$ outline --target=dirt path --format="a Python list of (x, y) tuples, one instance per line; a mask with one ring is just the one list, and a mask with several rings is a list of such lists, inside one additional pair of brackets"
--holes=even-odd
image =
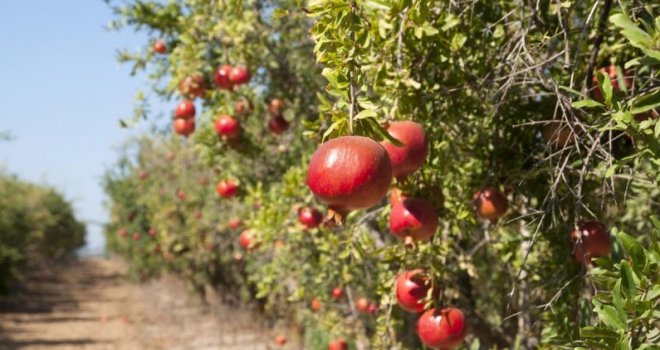
[[(233, 310), (226, 306), (207, 307), (190, 296), (182, 282), (173, 277), (165, 277), (158, 280), (139, 285), (128, 282), (123, 276), (124, 268), (120, 261), (100, 259), (84, 259), (37, 269), (30, 274), (17, 292), (9, 299), (0, 300), (0, 349), (95, 349), (145, 350), (150, 349), (215, 349), (232, 350), (247, 349), (262, 350), (274, 348), (272, 341), (275, 333), (258, 325), (248, 312)], [(294, 349), (291, 344), (285, 348)]]

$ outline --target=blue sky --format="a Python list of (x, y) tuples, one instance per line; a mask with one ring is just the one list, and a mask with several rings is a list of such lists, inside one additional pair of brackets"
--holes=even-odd
[[(131, 133), (118, 127), (119, 118), (131, 115), (133, 97), (137, 89), (146, 86), (146, 77), (129, 77), (129, 66), (120, 66), (115, 59), (115, 53), (118, 48), (138, 49), (149, 40), (145, 35), (126, 30), (119, 32), (106, 30), (105, 26), (112, 18), (112, 10), (102, 0), (3, 0), (0, 15), (0, 132), (8, 130), (15, 138), (9, 142), (0, 142), (0, 163), (11, 172), (25, 179), (54, 186), (64, 193), (74, 203), (79, 219), (94, 222), (106, 222), (108, 216), (103, 207), (104, 196), (100, 183), (103, 172), (114, 163), (118, 154), (117, 149)], [(88, 225), (88, 241), (96, 252), (103, 245), (100, 236), (101, 229), (98, 225)]]

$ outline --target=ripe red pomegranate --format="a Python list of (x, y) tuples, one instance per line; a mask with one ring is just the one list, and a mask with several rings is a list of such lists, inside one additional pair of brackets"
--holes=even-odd
[(391, 122), (388, 128), (388, 133), (395, 138), (403, 143), (403, 146), (399, 147), (388, 141), (381, 142), (390, 157), (392, 164), (393, 175), (398, 178), (401, 179), (419, 169), (424, 163), (428, 154), (428, 145), (423, 127), (418, 123), (410, 121)]
[(316, 298), (313, 298), (310, 304), (310, 309), (311, 307), (312, 311), (318, 311), (321, 309), (322, 305), (321, 301)]
[(421, 341), (427, 346), (434, 349), (449, 349), (457, 347), (461, 345), (466, 335), (467, 329), (464, 315), (460, 309), (450, 307), (441, 310), (431, 309), (425, 312), (419, 319), (417, 325), (417, 334)]
[(284, 133), (289, 127), (289, 122), (281, 116), (270, 117), (268, 124), (268, 127), (270, 131), (274, 134), (278, 135)]
[(281, 115), (285, 105), (284, 101), (278, 98), (276, 98), (271, 100), (268, 107), (268, 111), (271, 116), (279, 116)]
[(119, 237), (126, 238), (128, 235), (128, 230), (124, 228), (123, 228), (119, 230), (118, 230), (117, 234)]
[(193, 99), (197, 97), (202, 97), (205, 93), (206, 89), (206, 85), (203, 76), (199, 74), (194, 74), (183, 79), (179, 84), (179, 90), (183, 95)]
[(135, 241), (139, 241), (141, 237), (141, 234), (138, 232), (134, 232), (132, 236), (132, 239)]
[(240, 218), (235, 217), (228, 219), (228, 225), (231, 229), (235, 229), (239, 228), (242, 224)]
[(609, 255), (611, 251), (611, 242), (610, 235), (607, 229), (602, 223), (595, 221), (587, 221), (578, 225), (578, 230), (571, 231), (571, 241), (573, 245), (573, 255), (576, 261), (580, 263), (590, 263), (592, 258), (595, 258)]
[(181, 200), (185, 200), (186, 198), (186, 193), (182, 190), (178, 190), (176, 196), (177, 194), (177, 198), (179, 198)]
[(178, 105), (175, 110), (175, 117), (178, 118), (185, 118), (183, 119), (191, 118), (195, 117), (196, 111), (194, 103), (191, 101), (186, 99), (186, 100), (181, 101)]
[(253, 111), (254, 108), (251, 102), (247, 100), (241, 99), (242, 100), (238, 100), (235, 104), (235, 111), (236, 115), (243, 116), (245, 116)]
[(144, 170), (141, 170), (138, 175), (139, 179), (146, 179), (148, 176), (148, 172)]
[(229, 90), (233, 89), (233, 84), (230, 78), (230, 73), (233, 68), (229, 65), (221, 65), (214, 73), (214, 79), (216, 84), (220, 89)]
[(238, 66), (232, 68), (229, 73), (229, 79), (233, 85), (240, 85), (247, 84), (251, 77), (250, 71), (248, 70), (246, 66)]
[(433, 236), (439, 224), (438, 215), (432, 203), (424, 199), (418, 198), (405, 198), (392, 205), (389, 223), (390, 230), (399, 238), (403, 238), (410, 237), (416, 241), (428, 240)]
[(569, 146), (575, 143), (575, 139), (574, 134), (571, 129), (567, 124), (559, 123), (550, 123), (544, 125), (542, 129), (542, 136), (545, 142), (553, 147), (557, 149), (561, 149)]
[(491, 220), (491, 222), (495, 222), (500, 218), (505, 215), (508, 209), (508, 202), (505, 196), (501, 192), (494, 188), (490, 187), (486, 187), (474, 194), (472, 200), (473, 207), (479, 217)]
[[(617, 66), (613, 65), (610, 65), (606, 67), (602, 67), (597, 71), (609, 76), (612, 86), (612, 91), (621, 91), (622, 89), (619, 85), (617, 69)], [(604, 96), (598, 85), (597, 74), (594, 74), (592, 80), (592, 85), (591, 92), (593, 97), (595, 101), (604, 102)], [(633, 79), (633, 74), (628, 71), (622, 72), (623, 76), (624, 83), (627, 91), (632, 87)]]
[(307, 184), (319, 200), (329, 205), (330, 209), (342, 215), (352, 210), (365, 209), (378, 204), (387, 193), (392, 180), (392, 170), (390, 160), (384, 148), (376, 142), (368, 138), (360, 136), (343, 136), (331, 140), (319, 146), (313, 155), (308, 167)]
[(343, 297), (344, 293), (342, 288), (340, 287), (336, 287), (332, 289), (331, 295), (335, 300), (339, 300)]
[(322, 213), (317, 209), (313, 207), (304, 207), (299, 210), (298, 216), (299, 222), (309, 229), (318, 227), (321, 223), (323, 219)]
[(157, 236), (157, 230), (154, 228), (150, 228), (148, 231), (148, 235), (153, 238)]
[(362, 297), (355, 302), (355, 306), (358, 311), (363, 312), (368, 312), (369, 306), (369, 302), (366, 298)]
[(195, 128), (195, 120), (193, 119), (188, 119), (176, 118), (173, 123), (173, 128), (176, 133), (185, 137), (187, 137), (192, 133), (194, 132)]
[(161, 54), (165, 54), (167, 51), (167, 47), (164, 41), (159, 39), (160, 40), (156, 40), (153, 44), (153, 50), (157, 53)]
[(278, 346), (282, 346), (286, 344), (287, 342), (287, 338), (283, 335), (279, 335), (275, 337), (275, 342)]
[(230, 198), (237, 194), (239, 186), (234, 181), (230, 179), (225, 179), (227, 180), (220, 180), (217, 185), (216, 190), (217, 194), (222, 197), (225, 198)]
[(233, 139), (239, 136), (241, 130), (239, 121), (231, 116), (222, 114), (215, 121), (215, 126), (216, 132), (220, 137), (224, 137), (228, 139)]
[(406, 271), (398, 275), (395, 282), (395, 288), (397, 301), (400, 307), (409, 312), (416, 313), (424, 312), (424, 301), (430, 288), (429, 278), (425, 276), (423, 271), (420, 269), (414, 269), (416, 270)]
[(328, 350), (348, 350), (348, 344), (345, 339), (341, 338), (328, 342)]
[(254, 244), (254, 231), (251, 229), (247, 229), (243, 231), (242, 231), (240, 235), (239, 236), (239, 243), (243, 248), (248, 249), (252, 249), (256, 247)]

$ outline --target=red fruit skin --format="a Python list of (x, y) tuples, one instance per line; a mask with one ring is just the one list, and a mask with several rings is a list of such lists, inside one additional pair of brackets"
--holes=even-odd
[[(612, 86), (612, 91), (621, 91), (621, 87), (619, 86), (617, 70), (617, 66), (613, 65), (608, 66), (600, 68), (597, 72), (601, 72), (605, 75), (609, 75)], [(604, 102), (604, 96), (598, 85), (597, 74), (594, 74), (592, 78), (592, 87), (591, 92), (593, 97), (595, 101)], [(627, 90), (629, 90), (632, 86), (633, 79), (632, 74), (628, 71), (623, 71), (623, 79)]]
[(182, 100), (177, 106), (175, 110), (175, 117), (178, 118), (182, 118), (186, 119), (190, 118), (194, 118), (196, 114), (196, 111), (195, 106), (193, 102), (189, 100)]
[(420, 313), (424, 311), (424, 298), (426, 297), (430, 287), (428, 278), (423, 275), (425, 273), (420, 269), (413, 270), (404, 272), (397, 276), (395, 283), (395, 288), (397, 301), (400, 307), (409, 312), (414, 313)]
[(464, 315), (460, 309), (450, 307), (441, 310), (431, 309), (425, 312), (419, 319), (417, 325), (417, 333), (421, 341), (427, 346), (434, 349), (450, 349), (461, 345), (466, 335), (467, 329)]
[[(573, 251), (574, 259), (580, 263), (590, 263), (592, 258), (595, 258), (609, 255), (611, 251), (611, 240), (610, 235), (607, 229), (602, 223), (595, 221), (588, 221), (578, 225), (579, 231), (575, 230), (571, 232), (571, 241), (573, 245)], [(581, 236), (581, 243), (578, 245), (578, 240)]]
[(392, 170), (390, 160), (384, 148), (376, 142), (368, 138), (360, 136), (343, 136), (331, 140), (319, 146), (313, 155), (309, 163), (306, 183), (319, 200), (329, 205), (331, 209), (340, 212), (370, 208), (378, 204), (387, 193), (392, 180)]
[(282, 346), (286, 344), (287, 343), (287, 339), (286, 337), (282, 335), (277, 335), (275, 339), (275, 343), (280, 346)]
[(157, 230), (154, 228), (150, 228), (148, 231), (148, 235), (153, 238), (157, 236)]
[(288, 130), (290, 123), (285, 119), (281, 116), (276, 116), (269, 119), (268, 126), (269, 130), (274, 134), (278, 135), (283, 133), (287, 130)]
[(358, 311), (364, 312), (368, 312), (369, 307), (369, 303), (367, 299), (363, 297), (361, 297), (355, 302), (355, 306)]
[(186, 195), (184, 191), (180, 190), (177, 192), (177, 196), (180, 200), (184, 200), (186, 199)]
[(328, 350), (348, 350), (348, 343), (342, 338), (329, 342), (328, 346)]
[(311, 302), (310, 304), (310, 308), (314, 311), (318, 311), (321, 309), (322, 305), (322, 304), (318, 299), (314, 298)]
[(496, 220), (505, 215), (508, 209), (508, 202), (505, 196), (499, 191), (491, 187), (485, 187), (485, 188), (474, 194), (472, 202), (477, 215), (482, 218), (492, 220)]
[(217, 194), (222, 197), (225, 198), (230, 198), (237, 194), (238, 188), (238, 184), (236, 184), (233, 180), (229, 179), (227, 180), (222, 180), (218, 182), (216, 189)]
[(214, 73), (214, 79), (217, 86), (221, 89), (227, 90), (231, 90), (234, 85), (230, 79), (230, 72), (232, 71), (232, 67), (229, 65), (221, 65)]
[(253, 243), (253, 232), (251, 229), (247, 229), (242, 232), (241, 233), (239, 237), (239, 244), (245, 249), (250, 249), (254, 248)]
[(186, 119), (178, 118), (174, 120), (173, 125), (174, 131), (178, 134), (187, 137), (194, 132), (195, 128), (195, 120), (193, 119)]
[(239, 121), (231, 116), (227, 115), (221, 115), (215, 120), (215, 125), (216, 133), (221, 137), (225, 137), (228, 139), (233, 139), (237, 138), (240, 134), (241, 129)]
[(158, 53), (161, 54), (165, 54), (167, 51), (167, 47), (163, 40), (156, 40), (153, 45), (153, 50)]
[(336, 287), (332, 290), (331, 295), (335, 300), (339, 300), (343, 297), (344, 293), (342, 288), (340, 287)]
[(377, 305), (372, 303), (368, 305), (367, 312), (368, 313), (371, 315), (376, 315), (378, 311), (378, 307)]
[(438, 215), (434, 207), (429, 201), (419, 198), (405, 198), (392, 205), (389, 223), (389, 227), (393, 234), (400, 238), (412, 237), (416, 241), (422, 241), (430, 239), (436, 231), (439, 223)]
[(250, 81), (251, 75), (249, 71), (246, 66), (238, 66), (232, 68), (229, 73), (229, 79), (233, 85), (241, 85), (246, 84)]
[(315, 208), (311, 207), (306, 207), (299, 210), (298, 216), (299, 222), (309, 229), (318, 227), (321, 223), (323, 219), (323, 216), (321, 212)]
[(191, 98), (202, 97), (205, 93), (206, 89), (206, 85), (203, 76), (198, 74), (194, 74), (183, 79), (179, 84), (179, 90), (183, 95)]
[(230, 218), (228, 222), (228, 226), (232, 229), (235, 229), (239, 228), (242, 224), (241, 220), (238, 218)]
[(380, 142), (387, 152), (391, 160), (393, 173), (395, 177), (401, 179), (422, 167), (425, 162), (428, 155), (428, 145), (423, 127), (418, 123), (410, 121), (403, 121), (399, 122), (391, 122), (388, 128), (388, 133), (395, 138), (405, 144), (400, 147), (395, 145), (388, 141)]

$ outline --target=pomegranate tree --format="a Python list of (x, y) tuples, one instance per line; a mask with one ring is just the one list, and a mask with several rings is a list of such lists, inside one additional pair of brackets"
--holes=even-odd
[(392, 205), (389, 222), (390, 231), (398, 237), (405, 239), (409, 237), (416, 241), (421, 241), (430, 239), (435, 232), (439, 224), (438, 215), (432, 203), (424, 199), (418, 198), (405, 198), (396, 202)]
[(609, 232), (603, 224), (597, 221), (587, 221), (578, 225), (578, 230), (572, 231), (570, 236), (573, 247), (573, 255), (576, 261), (580, 263), (590, 263), (592, 258), (595, 258), (609, 255), (611, 251), (611, 240)]
[(327, 204), (331, 210), (341, 215), (353, 210), (365, 209), (377, 205), (387, 193), (392, 180), (392, 169), (390, 160), (384, 148), (378, 143), (368, 138), (360, 136), (343, 136), (331, 140), (321, 145), (314, 153), (309, 163), (306, 181), (311, 190), (320, 201)]
[(231, 116), (227, 115), (220, 115), (215, 121), (215, 125), (216, 133), (221, 137), (229, 139), (233, 139), (237, 138), (240, 134), (240, 122), (235, 118)]
[(391, 122), (387, 130), (390, 135), (401, 142), (404, 145), (398, 146), (388, 141), (381, 142), (391, 159), (393, 175), (400, 179), (412, 173), (420, 168), (424, 163), (428, 154), (428, 145), (423, 127), (418, 123), (410, 121), (400, 121), (396, 122)]
[(457, 347), (461, 345), (466, 335), (467, 329), (464, 315), (460, 309), (450, 307), (439, 310), (434, 308), (427, 311), (419, 318), (417, 325), (417, 333), (422, 343), (431, 348), (436, 349), (449, 349)]
[(406, 271), (398, 275), (395, 282), (395, 288), (397, 301), (400, 307), (409, 312), (416, 313), (424, 312), (424, 299), (427, 295), (430, 288), (430, 281), (428, 277), (426, 277), (421, 269), (414, 269), (416, 270)]
[(481, 190), (473, 194), (472, 202), (474, 209), (479, 217), (490, 220), (495, 223), (500, 218), (505, 215), (508, 209), (508, 202), (505, 196), (498, 190), (492, 187), (486, 187)]

